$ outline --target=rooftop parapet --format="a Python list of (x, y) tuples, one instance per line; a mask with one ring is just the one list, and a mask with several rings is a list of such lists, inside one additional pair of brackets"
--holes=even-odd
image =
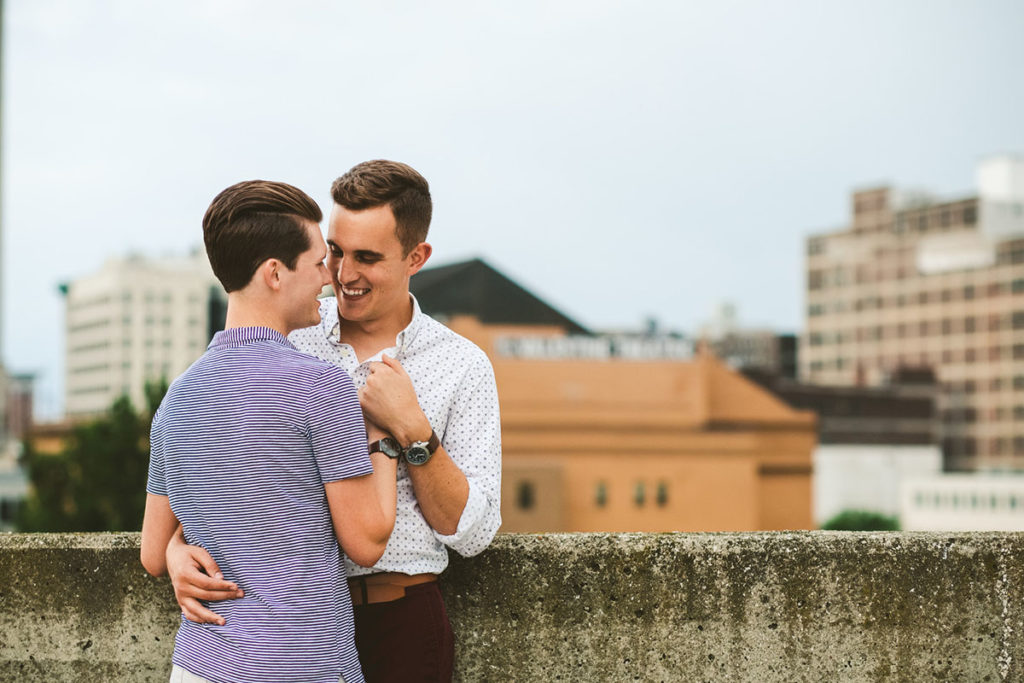
[[(443, 586), (456, 636), (456, 681), (557, 680), (610, 681), (910, 681), (925, 680), (1012, 681), (1024, 679), (1024, 534), (963, 534), (804, 532), (733, 534), (605, 534), (499, 535), (490, 549), (474, 559), (454, 558)], [(138, 564), (138, 534), (0, 535), (0, 679), (24, 681), (167, 681), (177, 614), (168, 581), (149, 578)]]

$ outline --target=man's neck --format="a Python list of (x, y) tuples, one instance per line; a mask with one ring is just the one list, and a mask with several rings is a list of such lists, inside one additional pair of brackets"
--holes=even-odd
[(366, 321), (350, 321), (343, 318), (339, 312), (340, 341), (353, 347), (357, 357), (360, 362), (375, 355), (379, 352), (393, 346), (399, 333), (409, 325), (412, 319), (414, 309), (411, 297), (406, 300), (406, 307), (396, 307), (394, 313), (376, 320)]
[(269, 315), (266, 307), (250, 305), (247, 301), (233, 300), (229, 297), (224, 329), (229, 329), (245, 327), (263, 327), (272, 329), (286, 336), (291, 331), (278, 316)]

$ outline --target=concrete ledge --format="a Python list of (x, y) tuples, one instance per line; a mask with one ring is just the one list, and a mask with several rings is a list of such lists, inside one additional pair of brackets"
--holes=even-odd
[[(500, 535), (489, 550), (474, 559), (454, 558), (443, 585), (457, 639), (457, 679), (463, 681), (549, 680), (740, 681), (1024, 680), (1024, 534), (929, 534), (805, 532), (740, 534), (600, 534)], [(149, 578), (138, 564), (138, 534), (0, 535), (0, 680), (39, 681), (166, 681), (177, 615), (168, 581)]]

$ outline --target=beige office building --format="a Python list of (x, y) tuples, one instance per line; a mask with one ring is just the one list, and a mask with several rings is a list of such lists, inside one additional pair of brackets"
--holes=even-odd
[(806, 323), (799, 364), (802, 380), (816, 384), (882, 386), (900, 369), (930, 367), (940, 382), (938, 402), (943, 453), (947, 469), (1024, 469), (1024, 158), (1004, 156), (983, 161), (977, 169), (977, 193), (972, 196), (942, 200), (883, 187), (853, 193), (852, 224), (844, 229), (807, 238)]
[(152, 260), (136, 256), (109, 260), (98, 272), (61, 286), (65, 296), (65, 414), (71, 418), (85, 417), (105, 411), (118, 396), (126, 393), (137, 408), (145, 407), (144, 387), (146, 382), (161, 379), (173, 380), (203, 353), (214, 331), (223, 327), (226, 294), (211, 272), (205, 253), (196, 253), (188, 257)]

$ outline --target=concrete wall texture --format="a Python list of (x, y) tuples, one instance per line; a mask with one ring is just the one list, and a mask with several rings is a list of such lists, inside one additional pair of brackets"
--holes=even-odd
[[(962, 534), (803, 532), (727, 534), (605, 534), (499, 535), (490, 549), (474, 559), (454, 558), (443, 585), (456, 637), (456, 679), (460, 681), (1024, 681), (1024, 535), (1012, 533)], [(146, 576), (138, 562), (138, 534), (0, 535), (0, 681), (167, 681), (177, 615), (169, 582)]]

